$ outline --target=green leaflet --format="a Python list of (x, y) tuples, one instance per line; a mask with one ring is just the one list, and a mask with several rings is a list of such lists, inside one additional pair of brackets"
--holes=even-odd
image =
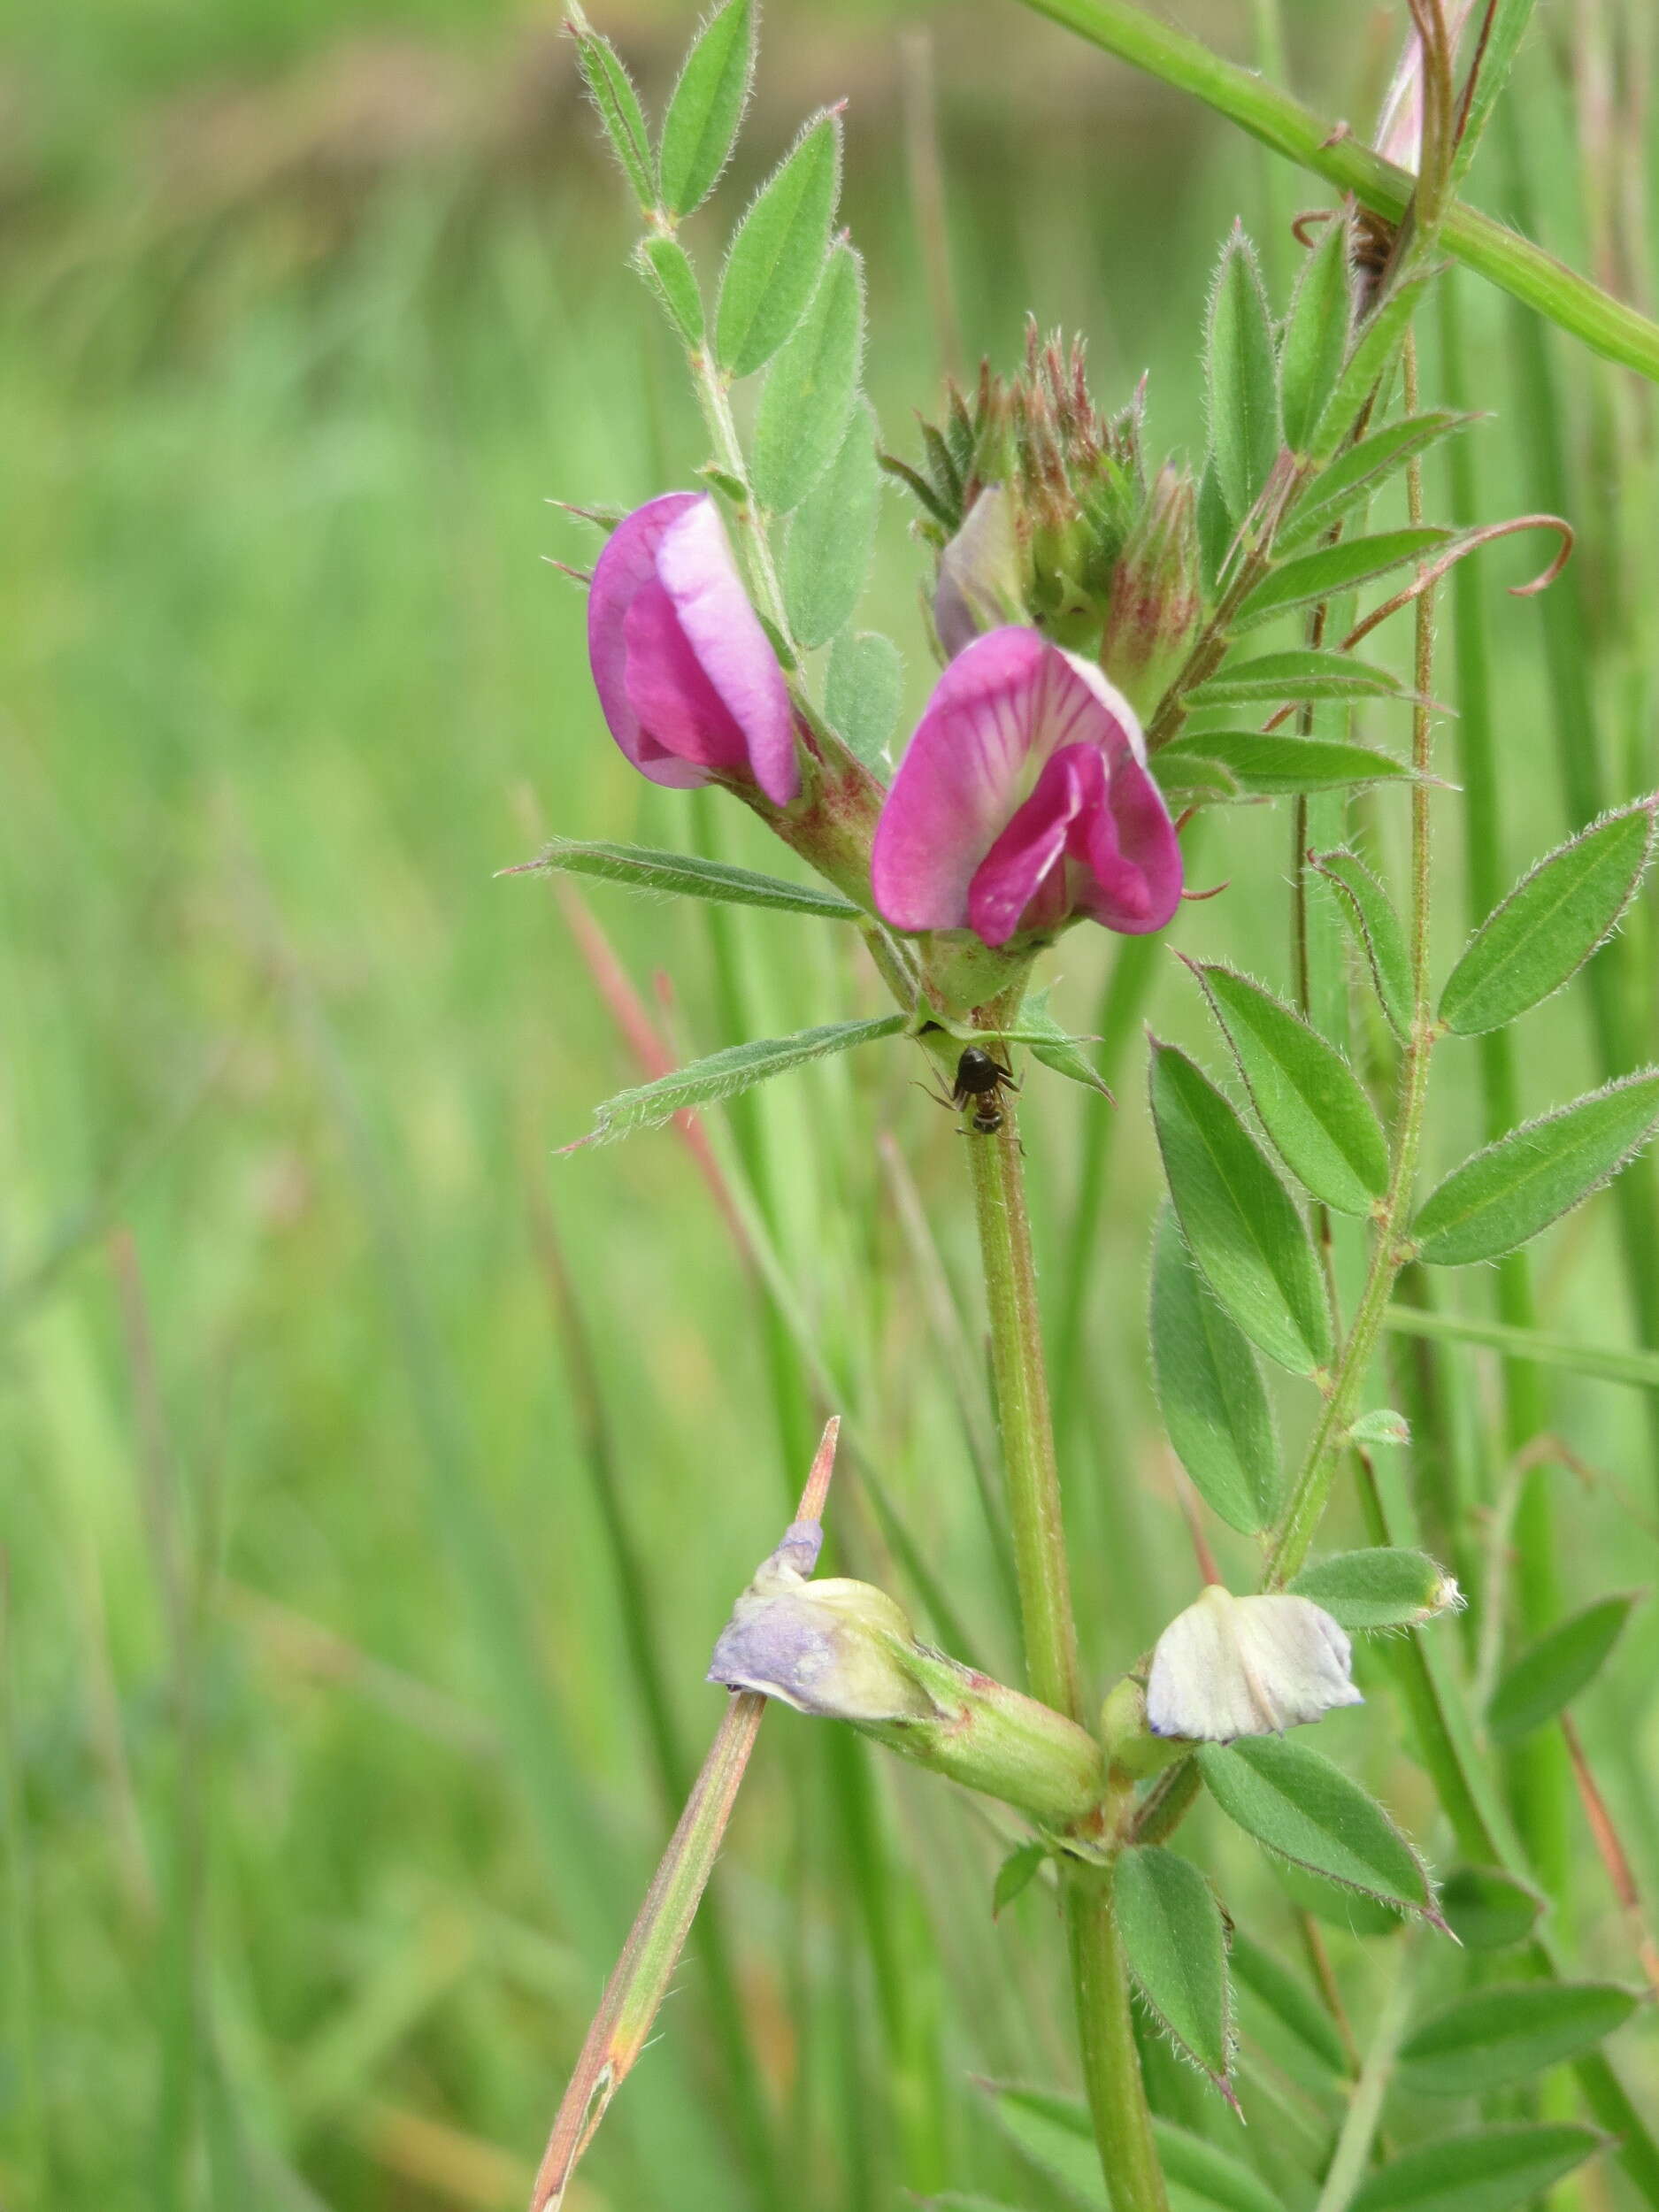
[(1161, 1208), (1154, 1247), (1149, 1330), (1155, 1387), (1171, 1442), (1201, 1495), (1228, 1525), (1248, 1534), (1265, 1529), (1276, 1510), (1280, 1486), (1278, 1447), (1270, 1402), (1251, 1344), (1207, 1286), (1186, 1247), (1169, 1207)]
[(1228, 1959), (1234, 1985), (1264, 2008), (1304, 2058), (1311, 2062), (1316, 2076), (1345, 2077), (1350, 2070), (1346, 2049), (1328, 2008), (1312, 1991), (1275, 1955), (1239, 1929), (1233, 1931)]
[(832, 643), (825, 680), (825, 711), (832, 726), (854, 753), (868, 765), (879, 771), (885, 767), (902, 691), (903, 664), (897, 647), (881, 633), (842, 631)]
[(1360, 328), (1333, 394), (1322, 411), (1308, 442), (1308, 457), (1320, 465), (1328, 465), (1349, 440), (1363, 407), (1366, 405), (1379, 380), (1392, 365), (1407, 328), (1427, 292), (1432, 271), (1425, 270), (1395, 284)]
[(1195, 1755), (1205, 1784), (1227, 1816), (1271, 1851), (1361, 1894), (1437, 1921), (1432, 1892), (1419, 1855), (1379, 1804), (1324, 1755), (1288, 1738), (1266, 1736), (1243, 1739), (1231, 1745), (1202, 1744)]
[(839, 116), (825, 113), (809, 121), (792, 150), (751, 204), (733, 239), (721, 280), (715, 321), (715, 353), (720, 366), (733, 379), (745, 377), (765, 365), (795, 329), (816, 288), (826, 254), (828, 231), (839, 191), (841, 127)]
[(641, 104), (625, 64), (609, 39), (584, 26), (574, 33), (579, 66), (586, 87), (616, 157), (643, 212), (654, 209), (657, 201), (649, 134)]
[(1392, 756), (1344, 741), (1258, 732), (1203, 730), (1175, 740), (1154, 756), (1161, 781), (1167, 781), (1165, 764), (1179, 760), (1214, 763), (1246, 794), (1271, 797), (1411, 780), (1411, 768)]
[(693, 351), (702, 346), (705, 331), (703, 303), (694, 269), (683, 248), (675, 240), (655, 234), (641, 241), (635, 250), (634, 263), (683, 342)]
[(992, 1914), (994, 1919), (1021, 1895), (1036, 1878), (1048, 1855), (1048, 1847), (1041, 1841), (1033, 1840), (1019, 1846), (1004, 1858), (997, 1870), (994, 1884)]
[(1659, 1070), (1631, 1076), (1521, 1127), (1473, 1155), (1437, 1187), (1418, 1211), (1410, 1229), (1422, 1257), (1432, 1264), (1459, 1265), (1495, 1257), (1524, 1243), (1600, 1187), (1645, 1143), (1659, 1117)]
[(1373, 433), (1343, 452), (1305, 488), (1274, 537), (1275, 553), (1286, 554), (1325, 534), (1352, 509), (1373, 495), (1390, 477), (1445, 437), (1478, 419), (1472, 416), (1440, 411), (1399, 419)]
[(695, 209), (711, 192), (731, 155), (750, 92), (755, 59), (755, 27), (752, 0), (728, 0), (706, 22), (692, 44), (669, 103), (664, 122), (658, 164), (663, 206), (669, 214), (681, 218)]
[(565, 872), (622, 883), (635, 890), (695, 896), (718, 902), (742, 904), (841, 920), (860, 921), (867, 918), (853, 903), (823, 884), (793, 883), (702, 857), (605, 841), (582, 841), (556, 839), (532, 862), (511, 873)]
[(1460, 2131), (1417, 2146), (1366, 2177), (1350, 2201), (1350, 2212), (1508, 2212), (1537, 2196), (1601, 2148), (1604, 2139), (1588, 2128), (1566, 2124), (1493, 2126)]
[(1472, 2097), (1512, 2085), (1548, 2067), (1578, 2057), (1624, 2024), (1637, 2008), (1636, 1993), (1613, 1984), (1532, 1981), (1508, 1986), (1481, 1988), (1455, 2000), (1417, 2027), (1402, 2047), (1400, 2057), (1404, 2084), (1422, 2094)]
[(1232, 2030), (1225, 1925), (1220, 1909), (1203, 1874), (1190, 1862), (1157, 1847), (1141, 1847), (1122, 1853), (1114, 1876), (1114, 1904), (1130, 1970), (1143, 2000), (1180, 2048), (1226, 2093), (1232, 2055)]
[(1440, 1018), (1454, 1032), (1469, 1036), (1502, 1026), (1560, 988), (1609, 936), (1634, 895), (1651, 859), (1655, 833), (1655, 803), (1650, 798), (1605, 818), (1540, 861), (1480, 925), (1448, 979), (1440, 1000)]
[(1514, 1877), (1497, 1869), (1467, 1866), (1455, 1869), (1440, 1887), (1440, 1905), (1449, 1927), (1466, 1950), (1488, 1952), (1514, 1947), (1530, 1940), (1544, 1909), (1544, 1898)]
[(1325, 1365), (1331, 1355), (1331, 1326), (1324, 1282), (1304, 1223), (1284, 1187), (1230, 1103), (1185, 1054), (1155, 1041), (1151, 1054), (1151, 1107), (1172, 1200), (1189, 1249), (1233, 1319), (1263, 1350), (1294, 1372), (1310, 1372)]
[(1443, 1571), (1429, 1555), (1415, 1550), (1379, 1548), (1333, 1555), (1309, 1565), (1286, 1586), (1290, 1593), (1314, 1601), (1349, 1632), (1378, 1631), (1419, 1625), (1448, 1606), (1448, 1583)]
[(1385, 1904), (1289, 1861), (1274, 1861), (1271, 1870), (1279, 1888), (1296, 1908), (1331, 1926), (1353, 1936), (1385, 1938), (1399, 1932), (1407, 1918), (1397, 1907)]
[(1265, 483), (1280, 448), (1280, 412), (1271, 319), (1256, 252), (1237, 224), (1223, 250), (1210, 298), (1206, 360), (1210, 442), (1220, 494), (1235, 524), (1248, 513)]
[[(1053, 2093), (990, 2083), (987, 2086), (1000, 2124), (1023, 2154), (1059, 2181), (1069, 2194), (1094, 2212), (1108, 2212), (1109, 2204), (1090, 2118), (1080, 2101)], [(1155, 2117), (1153, 2125), (1159, 2158), (1169, 2190), (1171, 2212), (1283, 2212), (1279, 2199), (1247, 2166), (1187, 2131)]]
[(1552, 1720), (1590, 1684), (1607, 1661), (1639, 1599), (1637, 1594), (1622, 1594), (1599, 1600), (1554, 1625), (1527, 1647), (1500, 1678), (1488, 1706), (1487, 1724), (1492, 1741), (1500, 1746), (1510, 1745)]
[(1350, 266), (1351, 229), (1346, 211), (1333, 211), (1298, 283), (1281, 342), (1279, 359), (1285, 442), (1294, 451), (1302, 452), (1336, 385), (1348, 346), (1353, 314), (1353, 278)]
[(752, 478), (761, 504), (784, 513), (796, 507), (840, 449), (856, 399), (864, 343), (864, 278), (861, 260), (851, 246), (840, 242), (832, 250), (809, 309), (768, 371), (757, 414), (752, 447)]
[(782, 582), (786, 609), (795, 641), (808, 649), (828, 643), (849, 622), (864, 589), (873, 550), (881, 484), (873, 417), (865, 404), (855, 408), (837, 456), (792, 517), (784, 552)]
[(1113, 1095), (1078, 1040), (1074, 1039), (1048, 1012), (1049, 987), (1045, 987), (1025, 1000), (1019, 1008), (1015, 1030), (1005, 1033), (1013, 1041), (1024, 1042), (1042, 1064), (1116, 1104)]
[(1401, 680), (1390, 672), (1334, 650), (1301, 648), (1225, 663), (1219, 674), (1192, 690), (1188, 703), (1194, 710), (1235, 704), (1270, 705), (1283, 702), (1397, 695)]
[(1397, 1038), (1404, 1041), (1410, 1033), (1413, 999), (1409, 951), (1403, 926), (1384, 887), (1356, 854), (1343, 847), (1317, 855), (1311, 865), (1334, 887), (1354, 936), (1365, 955), (1384, 1013)]
[(1311, 1194), (1340, 1212), (1365, 1216), (1386, 1191), (1390, 1170), (1386, 1141), (1370, 1100), (1345, 1057), (1279, 997), (1239, 973), (1217, 964), (1194, 968), (1236, 1060), (1259, 1121), (1286, 1166)]
[(594, 1132), (561, 1150), (567, 1152), (659, 1125), (679, 1112), (718, 1102), (804, 1063), (900, 1033), (907, 1018), (897, 1013), (889, 1016), (814, 1027), (783, 1039), (757, 1041), (727, 1048), (644, 1086), (622, 1091), (596, 1109)]
[(1276, 565), (1242, 603), (1234, 623), (1235, 633), (1244, 631), (1293, 608), (1325, 600), (1387, 573), (1395, 567), (1414, 561), (1449, 541), (1454, 533), (1440, 526), (1424, 526), (1348, 538)]

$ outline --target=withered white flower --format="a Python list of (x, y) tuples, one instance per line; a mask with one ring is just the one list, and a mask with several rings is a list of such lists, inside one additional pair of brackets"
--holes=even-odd
[(1281, 1594), (1238, 1597), (1213, 1585), (1166, 1628), (1155, 1648), (1147, 1690), (1148, 1724), (1155, 1735), (1215, 1742), (1272, 1732), (1316, 1720), (1333, 1709), (1364, 1701), (1352, 1682), (1350, 1639), (1332, 1616), (1308, 1599)]

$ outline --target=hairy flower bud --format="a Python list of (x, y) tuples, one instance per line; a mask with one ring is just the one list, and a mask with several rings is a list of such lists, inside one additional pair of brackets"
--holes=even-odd
[(716, 1645), (708, 1678), (731, 1688), (759, 1692), (810, 1715), (844, 1720), (904, 1755), (964, 1785), (1014, 1804), (1044, 1824), (1064, 1829), (1088, 1816), (1103, 1788), (1103, 1758), (1094, 1738), (1052, 1709), (918, 1642), (902, 1608), (874, 1586), (850, 1579), (808, 1580), (820, 1533), (816, 1524), (796, 1524), (756, 1575)]
[(1108, 676), (1142, 717), (1148, 718), (1187, 657), (1202, 620), (1203, 600), (1194, 487), (1189, 473), (1167, 465), (1159, 474), (1149, 500), (1113, 571), (1101, 657)]

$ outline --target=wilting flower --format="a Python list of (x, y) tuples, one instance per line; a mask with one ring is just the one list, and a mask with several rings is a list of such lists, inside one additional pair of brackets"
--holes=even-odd
[(1171, 920), (1179, 899), (1183, 869), (1172, 822), (1146, 765), (1145, 746), (1134, 711), (1094, 667), (1023, 627), (1005, 626), (972, 641), (945, 670), (901, 764), (881, 812), (872, 856), (876, 908), (894, 927), (909, 932), (970, 928), (994, 949), (1026, 932), (1051, 932), (1077, 914), (1127, 934), (1156, 931)]
[(1147, 1721), (1154, 1735), (1224, 1743), (1242, 1736), (1281, 1732), (1291, 1726), (1317, 1720), (1333, 1708), (1364, 1702), (1351, 1679), (1351, 1644), (1337, 1620), (1310, 1600), (1285, 1594), (1238, 1597), (1213, 1585), (1165, 1629), (1155, 1649), (1147, 1689)]
[(933, 603), (935, 633), (946, 658), (953, 658), (982, 633), (1019, 618), (1028, 595), (1009, 488), (997, 483), (980, 490), (960, 528), (941, 552)]
[(777, 659), (741, 582), (717, 509), (708, 495), (673, 492), (653, 500), (627, 517), (611, 535), (595, 566), (588, 603), (588, 644), (593, 678), (607, 724), (620, 749), (649, 779), (683, 789), (718, 780), (756, 788), (779, 808), (790, 804), (801, 787), (793, 710)]

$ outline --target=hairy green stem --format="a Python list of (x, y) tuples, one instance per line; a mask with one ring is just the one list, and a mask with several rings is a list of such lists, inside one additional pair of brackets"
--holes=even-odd
[[(1084, 1718), (1081, 1679), (1020, 1142), (1011, 1108), (995, 1135), (971, 1132), (966, 1140), (985, 1283), (1029, 1686), (1034, 1695), (1075, 1721)], [(1064, 1875), (1065, 1909), (1083, 2071), (1103, 2172), (1115, 2212), (1166, 2212), (1167, 2200), (1155, 2147), (1131, 2016), (1127, 1974), (1107, 1879), (1093, 1868), (1075, 1868)]]
[[(1157, 79), (1204, 102), (1271, 149), (1356, 197), (1367, 209), (1397, 221), (1405, 212), (1416, 186), (1411, 175), (1365, 147), (1345, 126), (1333, 125), (1285, 92), (1125, 0), (1025, 0), (1024, 4)], [(1439, 242), (1455, 257), (1608, 357), (1659, 382), (1659, 326), (1489, 217), (1455, 200), (1446, 208)]]

